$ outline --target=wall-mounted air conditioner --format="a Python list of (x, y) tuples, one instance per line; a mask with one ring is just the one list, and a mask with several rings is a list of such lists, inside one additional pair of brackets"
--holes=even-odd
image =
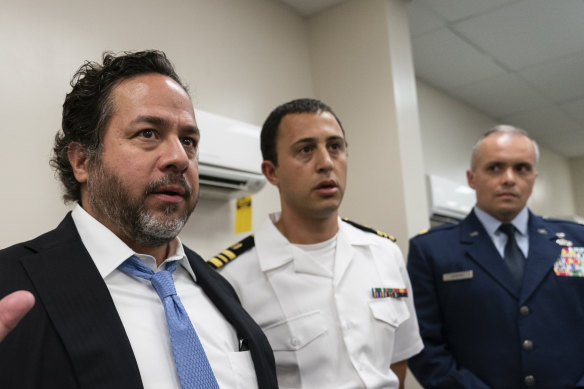
[(261, 172), (261, 164), (262, 160), (259, 141), (260, 127), (200, 110), (195, 110), (196, 120), (201, 133), (201, 139), (199, 145), (199, 171), (200, 193), (201, 197), (222, 198), (236, 198), (255, 193), (262, 189), (267, 181)]
[(476, 201), (474, 190), (467, 186), (451, 180), (433, 175), (427, 175), (427, 183), (429, 204), (429, 208), (431, 212), (431, 220), (436, 223), (451, 222), (455, 222), (464, 218), (472, 209)]

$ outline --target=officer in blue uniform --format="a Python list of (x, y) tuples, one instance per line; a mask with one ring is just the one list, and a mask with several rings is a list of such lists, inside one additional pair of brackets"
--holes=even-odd
[(420, 329), (425, 349), (409, 361), (410, 369), (425, 388), (509, 389), (530, 387), (545, 389), (584, 388), (584, 226), (570, 222), (546, 219), (532, 214), (526, 206), (536, 178), (537, 146), (523, 130), (509, 126), (498, 126), (485, 133), (472, 150), (471, 169), (467, 171), (468, 184), (476, 191), (477, 202), (472, 212), (457, 225), (439, 226), (410, 240), (408, 264)]

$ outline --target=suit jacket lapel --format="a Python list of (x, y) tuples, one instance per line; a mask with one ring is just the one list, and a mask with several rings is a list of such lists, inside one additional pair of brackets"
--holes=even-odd
[(526, 265), (521, 296), (521, 301), (525, 301), (534, 292), (537, 287), (550, 272), (559, 256), (561, 252), (561, 247), (554, 241), (557, 239), (555, 230), (553, 225), (544, 223), (540, 217), (533, 215), (530, 211), (529, 220), (529, 250)]
[(68, 352), (82, 387), (97, 388), (125, 387), (130, 388), (142, 387), (139, 371), (130, 343), (106, 285), (81, 241), (69, 213), (57, 229), (33, 241), (27, 245), (37, 253), (21, 259), (22, 263), (35, 287), (41, 302)]
[(189, 260), (189, 262), (197, 279), (197, 283), (200, 285), (204, 292), (211, 300), (223, 315), (235, 328), (240, 339), (249, 337), (248, 331), (250, 322), (256, 324), (250, 319), (246, 321), (247, 314), (243, 315), (244, 311), (236, 296), (235, 291), (230, 292), (226, 287), (232, 288), (228, 282), (217, 273), (197, 254), (185, 246), (185, 252)]
[(474, 213), (472, 211), (461, 223), (461, 243), (468, 246), (467, 255), (498, 283), (514, 296), (518, 298), (518, 292), (513, 279), (508, 269), (488, 234)]

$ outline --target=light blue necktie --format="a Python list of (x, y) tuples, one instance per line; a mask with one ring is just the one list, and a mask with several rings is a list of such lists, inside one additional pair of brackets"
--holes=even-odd
[(127, 274), (143, 278), (151, 281), (163, 304), (165, 312), (174, 356), (179, 378), (183, 389), (199, 388), (204, 389), (220, 389), (206, 355), (195, 330), (176, 292), (172, 276), (172, 272), (176, 269), (178, 260), (167, 263), (166, 269), (155, 273), (134, 255), (129, 258), (117, 268)]
[(504, 260), (514, 279), (518, 288), (520, 288), (523, 280), (523, 275), (525, 263), (525, 257), (518, 245), (515, 238), (515, 227), (509, 223), (500, 224), (499, 230), (507, 235), (507, 241), (504, 253)]

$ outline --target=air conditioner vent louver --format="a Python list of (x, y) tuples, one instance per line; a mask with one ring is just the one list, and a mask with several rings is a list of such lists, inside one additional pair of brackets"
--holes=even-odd
[(199, 145), (199, 173), (200, 193), (202, 197), (221, 198), (234, 198), (256, 193), (264, 187), (266, 180), (261, 171), (261, 164), (262, 160), (259, 141), (260, 127), (199, 110), (195, 110), (196, 120), (201, 133), (201, 139)]
[(200, 175), (199, 180), (200, 184), (207, 185), (236, 189), (240, 189), (245, 187), (246, 183), (245, 181), (228, 179), (220, 178), (204, 175)]
[(471, 210), (475, 203), (475, 197), (474, 190), (465, 185), (440, 177), (432, 175), (427, 175), (427, 182), (429, 205), (431, 213), (431, 218), (440, 223), (447, 222), (454, 222), (457, 220), (462, 220)]

